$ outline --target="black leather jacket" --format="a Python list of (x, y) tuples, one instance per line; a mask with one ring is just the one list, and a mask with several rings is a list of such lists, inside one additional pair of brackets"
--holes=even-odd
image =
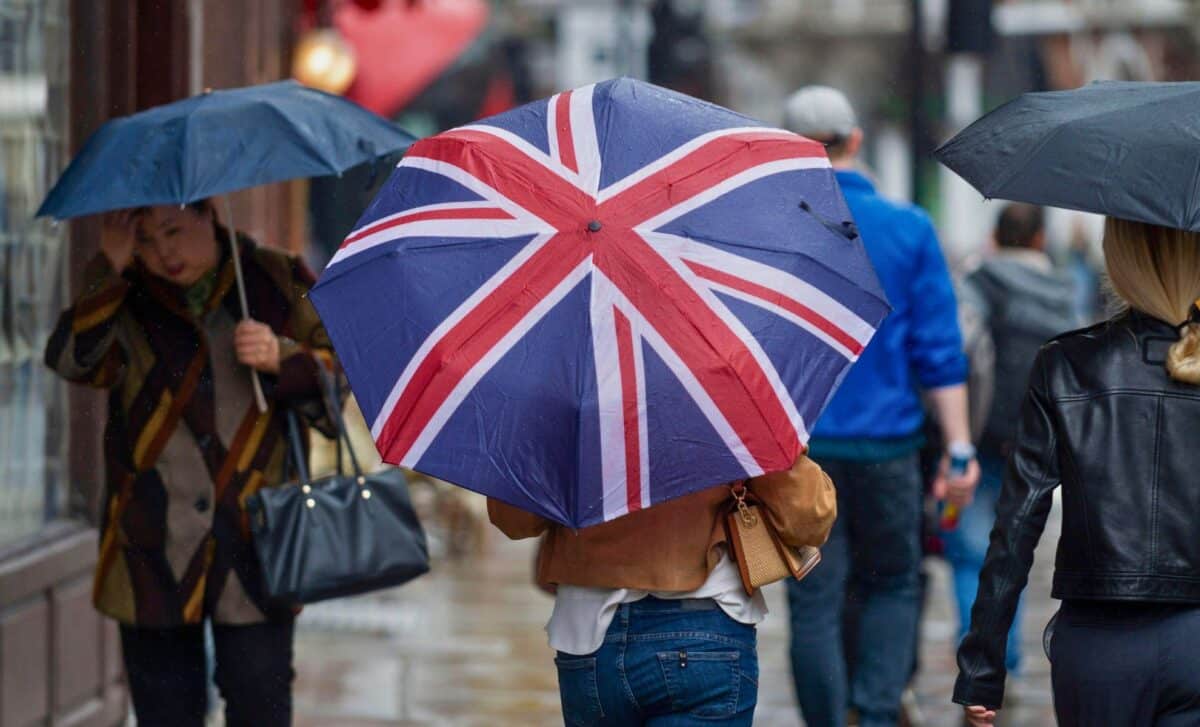
[(968, 634), (958, 650), (959, 675), (953, 698), (957, 703), (1000, 707), (1005, 681), (1005, 640), (1057, 487), (1062, 484), (1063, 523), (1055, 563), (1053, 597), (1063, 599), (1200, 603), (1200, 388), (1171, 380), (1163, 366), (1167, 348), (1179, 337), (1174, 327), (1135, 311), (1053, 340), (1041, 349), (1035, 361), (1003, 487)]

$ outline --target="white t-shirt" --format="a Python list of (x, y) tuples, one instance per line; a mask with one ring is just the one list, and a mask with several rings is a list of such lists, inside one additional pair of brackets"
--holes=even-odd
[(769, 612), (760, 588), (752, 597), (746, 595), (737, 567), (727, 554), (723, 554), (717, 565), (700, 588), (690, 592), (653, 592), (641, 590), (595, 588), (567, 585), (558, 585), (553, 612), (546, 627), (551, 647), (558, 651), (574, 655), (591, 654), (599, 649), (619, 605), (634, 602), (650, 596), (665, 600), (674, 599), (712, 598), (730, 618), (742, 623), (754, 625), (760, 623)]

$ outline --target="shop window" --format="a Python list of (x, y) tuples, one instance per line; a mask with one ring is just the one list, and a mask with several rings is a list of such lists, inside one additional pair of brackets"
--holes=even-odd
[(36, 533), (45, 523), (64, 516), (67, 432), (65, 386), (41, 363), (45, 342), (66, 299), (67, 226), (32, 218), (38, 206), (66, 162), (68, 123), (68, 0), (0, 0), (0, 548)]

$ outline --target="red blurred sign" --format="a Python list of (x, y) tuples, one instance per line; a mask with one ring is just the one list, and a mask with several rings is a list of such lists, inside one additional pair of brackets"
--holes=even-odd
[(341, 4), (334, 13), (334, 24), (356, 52), (358, 70), (354, 81), (346, 93), (348, 98), (381, 115), (392, 116), (410, 102), (451, 65), (479, 35), (486, 25), (489, 15), (488, 3), (482, 0), (376, 0)]

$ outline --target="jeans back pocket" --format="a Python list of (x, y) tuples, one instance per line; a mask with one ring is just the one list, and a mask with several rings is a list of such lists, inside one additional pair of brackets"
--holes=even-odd
[(686, 713), (698, 718), (717, 719), (728, 719), (737, 713), (741, 682), (740, 651), (717, 651), (681, 649), (677, 651), (661, 652), (657, 654), (673, 710), (677, 713)]
[(558, 673), (561, 705), (565, 724), (575, 727), (589, 727), (598, 723), (604, 716), (599, 697), (596, 661), (595, 657), (567, 657), (559, 656), (554, 659)]

